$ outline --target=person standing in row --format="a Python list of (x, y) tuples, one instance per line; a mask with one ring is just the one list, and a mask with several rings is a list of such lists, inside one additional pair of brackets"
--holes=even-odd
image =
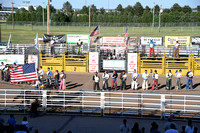
[(136, 91), (137, 89), (137, 84), (138, 86), (137, 79), (139, 78), (139, 74), (135, 71), (137, 70), (135, 68), (134, 71), (132, 74), (132, 79), (131, 88), (133, 91), (133, 87)]
[(51, 83), (52, 74), (52, 70), (51, 72), (49, 67), (48, 66), (47, 77), (47, 87), (50, 87)]
[(55, 89), (58, 89), (59, 85), (58, 83), (60, 75), (59, 74), (58, 70), (57, 69), (54, 74), (54, 81)]
[(42, 68), (42, 66), (40, 66), (40, 69), (38, 73), (39, 73), (39, 76), (41, 80), (42, 80), (44, 76), (44, 72)]
[(4, 73), (5, 67), (4, 62), (1, 62), (1, 79), (3, 82), (4, 78)]
[(148, 80), (150, 77), (148, 73), (147, 74), (147, 70), (145, 70), (145, 71), (142, 75), (143, 81), (142, 86), (143, 90), (148, 90)]
[(178, 57), (179, 59), (179, 44), (177, 40), (176, 43), (174, 46), (174, 57)]
[(105, 90), (105, 85), (107, 90), (108, 90), (108, 85), (109, 75), (107, 71), (105, 71), (102, 76), (103, 82), (103, 89), (101, 90)]
[(187, 75), (187, 80), (186, 89), (190, 89), (190, 85), (192, 90), (193, 88), (193, 72), (192, 74), (191, 69), (187, 72), (186, 77)]
[(112, 89), (114, 85), (114, 89), (117, 88), (117, 81), (118, 75), (116, 71), (114, 70), (111, 76), (112, 80), (111, 87)]
[(181, 89), (181, 81), (182, 73), (181, 75), (182, 70), (178, 70), (180, 71), (176, 73), (175, 78), (176, 76), (175, 85), (175, 89), (178, 89), (176, 90)]
[(60, 76), (61, 81), (59, 89), (64, 89), (62, 90), (66, 89), (66, 73), (65, 75), (64, 70), (62, 70)]
[(100, 79), (100, 78), (98, 74), (98, 73), (97, 71), (93, 77), (94, 83), (94, 88), (93, 88), (95, 92), (97, 87), (98, 92), (100, 89), (99, 85)]
[(173, 73), (172, 75), (171, 70), (169, 70), (169, 71), (166, 75), (166, 90), (171, 90), (172, 88), (172, 81)]
[(122, 90), (126, 90), (126, 84), (127, 76), (125, 72), (126, 71), (122, 71), (122, 73), (120, 75), (121, 82), (120, 87), (121, 92)]
[(77, 55), (81, 55), (82, 52), (81, 47), (83, 43), (79, 38), (79, 41), (77, 43)]
[(152, 76), (153, 80), (152, 89), (153, 91), (156, 83), (156, 91), (158, 88), (158, 80), (159, 74), (158, 76), (157, 70), (153, 71), (155, 72)]
[(153, 58), (155, 55), (154, 49), (155, 45), (153, 42), (153, 40), (151, 40), (149, 44), (150, 49), (149, 52), (149, 57), (151, 57), (151, 52), (153, 52)]

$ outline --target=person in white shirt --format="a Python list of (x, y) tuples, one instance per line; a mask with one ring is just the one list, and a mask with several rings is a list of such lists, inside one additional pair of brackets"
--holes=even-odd
[(142, 87), (144, 91), (145, 89), (148, 90), (148, 80), (150, 76), (149, 75), (147, 72), (147, 70), (145, 70), (145, 71), (142, 75), (143, 80)]
[(124, 124), (120, 125), (120, 132), (123, 133), (129, 133), (130, 129), (129, 130), (129, 125), (127, 124), (127, 120), (125, 119), (124, 118), (123, 123)]
[(174, 57), (179, 57), (179, 44), (177, 40), (176, 43), (174, 46)]
[(157, 70), (153, 71), (155, 72), (152, 76), (153, 80), (152, 89), (153, 91), (156, 83), (156, 89), (158, 89), (158, 80), (159, 74), (158, 76)]
[(54, 44), (55, 42), (52, 36), (50, 43), (50, 45), (51, 55), (55, 55), (55, 50), (54, 46), (56, 46)]
[(138, 84), (137, 79), (139, 78), (139, 74), (135, 71), (137, 70), (135, 68), (134, 71), (132, 74), (132, 80), (131, 87), (132, 91), (134, 87), (135, 90), (137, 90), (137, 86)]
[(3, 82), (4, 78), (4, 73), (5, 67), (4, 62), (1, 62), (1, 79)]
[(100, 90), (99, 84), (100, 80), (98, 73), (97, 71), (93, 77), (94, 83), (94, 88), (93, 88), (95, 92), (97, 87), (97, 90)]
[(41, 65), (40, 68), (40, 69), (38, 73), (39, 73), (40, 80), (41, 78), (42, 80), (44, 76), (44, 72)]
[(173, 74), (172, 75), (171, 70), (169, 70), (169, 71), (166, 75), (166, 90), (171, 90), (172, 86), (171, 88), (172, 84), (172, 80)]
[(110, 76), (109, 75), (107, 71), (105, 71), (102, 75), (103, 82), (103, 86), (102, 90), (105, 90), (105, 85), (107, 90), (108, 90), (108, 81)]
[(20, 123), (23, 125), (27, 128), (29, 127), (29, 122), (27, 121), (27, 117), (24, 117), (22, 122)]
[(193, 133), (194, 131), (194, 126), (192, 124), (192, 120), (188, 120), (188, 124), (185, 129), (185, 133)]
[(181, 89), (181, 81), (182, 73), (181, 75), (182, 70), (178, 70), (180, 71), (176, 73), (175, 78), (176, 76), (175, 85), (175, 89), (178, 89), (176, 90)]
[(190, 89), (190, 85), (192, 90), (193, 88), (193, 74), (191, 70), (191, 69), (187, 72), (186, 77), (187, 75), (187, 80), (186, 89)]

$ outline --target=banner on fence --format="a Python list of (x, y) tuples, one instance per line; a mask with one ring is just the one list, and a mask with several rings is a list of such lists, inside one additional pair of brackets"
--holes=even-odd
[(89, 72), (98, 72), (99, 70), (99, 56), (98, 52), (90, 52), (89, 55)]
[(103, 60), (103, 69), (106, 70), (126, 70), (126, 66), (125, 68), (126, 64), (125, 66), (126, 61), (124, 60)]
[(124, 42), (124, 37), (103, 37), (101, 43), (100, 41), (101, 45), (126, 45), (126, 42)]
[(24, 55), (0, 55), (0, 62), (4, 62), (4, 64), (11, 64), (15, 63), (20, 64), (24, 64)]
[(154, 44), (157, 45), (163, 45), (163, 38), (161, 37), (142, 37), (144, 36), (140, 37), (140, 44), (143, 45), (149, 45), (150, 41), (153, 40)]
[(137, 46), (137, 37), (128, 37), (128, 45), (131, 46)]
[(180, 45), (189, 45), (190, 43), (190, 36), (165, 36), (165, 45), (172, 45), (176, 44), (176, 41), (178, 41)]
[(200, 45), (200, 36), (194, 36), (196, 37), (192, 37), (192, 45)]
[(66, 35), (50, 35), (44, 34), (43, 37), (43, 42), (50, 42), (53, 37), (54, 43), (58, 43), (58, 44), (62, 43), (66, 43)]
[(35, 67), (38, 68), (38, 56), (36, 55), (28, 55), (28, 62), (29, 64), (34, 63), (35, 63)]
[(127, 60), (128, 73), (132, 73), (134, 70), (135, 68), (137, 71), (138, 59), (138, 54), (136, 53), (128, 53), (128, 62)]
[(84, 43), (88, 43), (88, 45), (90, 41), (89, 36), (90, 35), (78, 34), (67, 34), (67, 43), (76, 44), (77, 44), (77, 41), (78, 43), (80, 38), (80, 41)]

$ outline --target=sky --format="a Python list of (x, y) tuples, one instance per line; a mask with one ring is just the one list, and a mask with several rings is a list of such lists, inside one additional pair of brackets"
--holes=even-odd
[[(98, 9), (103, 7), (105, 9), (114, 9), (116, 8), (118, 4), (120, 4), (124, 7), (131, 5), (133, 6), (135, 3), (139, 1), (142, 5), (144, 7), (148, 5), (151, 9), (152, 8), (154, 4), (153, 4), (155, 1), (155, 4), (160, 5), (162, 4), (162, 7), (165, 8), (170, 8), (174, 5), (173, 4), (177, 3), (181, 6), (188, 5), (193, 8), (196, 8), (198, 4), (199, 6), (200, 4), (200, 0), (68, 0), (69, 2), (70, 2), (73, 8), (77, 8), (80, 9), (85, 5), (89, 5), (94, 4)], [(13, 0), (14, 4), (14, 7), (18, 7), (20, 5), (28, 6), (31, 5), (36, 6), (43, 5), (43, 3), (44, 1), (46, 5), (47, 4), (47, 0)], [(63, 5), (63, 3), (67, 1), (67, 0), (58, 0), (52, 0), (51, 4), (57, 9), (61, 9)], [(11, 7), (11, 4), (12, 0), (0, 0), (0, 3), (3, 3), (3, 6), (6, 7)], [(24, 4), (23, 1), (30, 1), (30, 4)]]

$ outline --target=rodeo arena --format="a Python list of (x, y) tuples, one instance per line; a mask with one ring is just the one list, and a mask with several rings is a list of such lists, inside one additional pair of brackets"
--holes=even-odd
[(137, 37), (128, 35), (128, 26), (121, 37), (100, 36), (100, 27), (96, 26), (90, 34), (72, 34), (54, 35), (44, 34), (43, 38), (33, 37), (33, 44), (12, 44), (11, 34), (8, 41), (9, 42), (0, 44), (0, 102), (0, 133), (26, 133), (30, 132), (35, 133), (108, 133), (114, 133), (118, 132), (129, 133), (195, 133), (199, 133), (200, 115), (200, 47), (200, 36), (190, 36), (189, 32), (182, 36), (167, 36), (159, 37), (143, 36)]

